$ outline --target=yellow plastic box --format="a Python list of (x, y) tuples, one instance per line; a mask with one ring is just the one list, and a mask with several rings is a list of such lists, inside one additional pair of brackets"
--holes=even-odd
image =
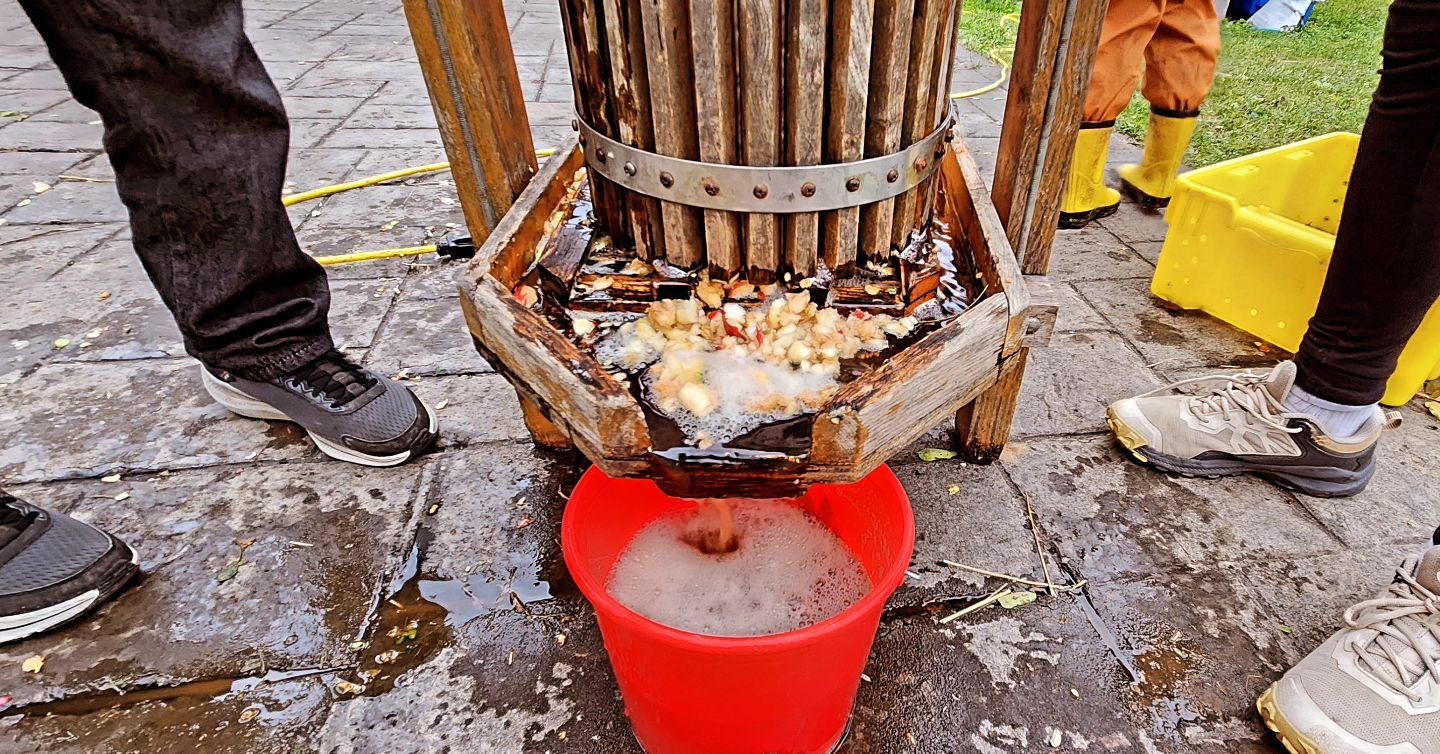
[[(1195, 170), (1181, 176), (1165, 219), (1170, 226), (1152, 283), (1152, 293), (1183, 308), (1201, 310), (1288, 351), (1295, 351), (1317, 306), (1359, 141), (1357, 134), (1333, 133)], [(1407, 402), (1428, 380), (1440, 377), (1440, 306), (1433, 307), (1401, 355), (1382, 402), (1390, 406)]]

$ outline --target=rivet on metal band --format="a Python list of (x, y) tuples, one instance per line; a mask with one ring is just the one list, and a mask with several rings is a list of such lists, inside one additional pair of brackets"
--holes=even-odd
[(630, 147), (600, 134), (584, 121), (579, 121), (581, 143), (593, 146), (585, 152), (590, 169), (626, 189), (671, 202), (710, 209), (744, 212), (775, 213), (815, 212), (864, 205), (897, 196), (921, 183), (936, 171), (941, 161), (935, 158), (955, 120), (952, 109), (939, 128), (900, 152), (853, 162), (793, 167), (769, 167), (715, 164), (670, 157)]

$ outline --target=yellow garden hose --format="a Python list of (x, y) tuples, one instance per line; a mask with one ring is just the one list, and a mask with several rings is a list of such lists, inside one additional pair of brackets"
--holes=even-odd
[[(950, 96), (952, 100), (956, 100), (976, 97), (991, 92), (1003, 86), (1009, 75), (1010, 67), (1015, 50), (1015, 46), (993, 48), (987, 52), (989, 57), (1001, 66), (1001, 74), (996, 80), (982, 87), (969, 91), (953, 93)], [(1012, 22), (1018, 25), (1020, 21), (1019, 15), (1014, 13), (1001, 16), (1001, 22)]]
[[(330, 185), (284, 197), (281, 202), (285, 207), (351, 190), (375, 185), (415, 175), (446, 170), (450, 167), (448, 161), (401, 169), (352, 181)], [(319, 264), (327, 266), (367, 261), (413, 256), (437, 252), (440, 247), (436, 244), (368, 251), (363, 251), (315, 258)], [(558, 151), (553, 148), (535, 150), (535, 157), (542, 158), (552, 156)]]

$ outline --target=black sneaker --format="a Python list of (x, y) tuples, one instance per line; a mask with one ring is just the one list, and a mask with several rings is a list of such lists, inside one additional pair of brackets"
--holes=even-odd
[(402, 464), (432, 445), (438, 434), (438, 420), (433, 411), (404, 386), (357, 365), (333, 350), (300, 369), (269, 381), (251, 381), (225, 370), (202, 369), (205, 388), (215, 400), (230, 411), (250, 418), (292, 421), (304, 428), (322, 452), (334, 458), (366, 466), (385, 467)]
[(40, 509), (0, 492), (0, 643), (12, 642), (55, 628), (82, 615), (123, 588), (138, 571), (135, 552), (112, 535), (70, 517)]

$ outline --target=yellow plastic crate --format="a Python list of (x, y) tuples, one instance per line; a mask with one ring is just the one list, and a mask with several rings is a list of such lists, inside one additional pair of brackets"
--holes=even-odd
[[(1296, 350), (1318, 303), (1359, 141), (1357, 134), (1333, 133), (1213, 165), (1181, 175), (1166, 217), (1169, 228), (1152, 284), (1153, 294), (1186, 309), (1198, 309), (1291, 352)], [(1391, 405), (1405, 404), (1428, 379), (1440, 378), (1440, 306), (1433, 307), (1401, 355), (1382, 402)]]

